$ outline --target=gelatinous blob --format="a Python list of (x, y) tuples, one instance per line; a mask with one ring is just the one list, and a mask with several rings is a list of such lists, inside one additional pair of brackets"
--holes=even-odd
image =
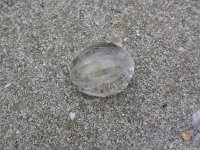
[(98, 43), (88, 47), (80, 52), (77, 57), (73, 60), (70, 66), (70, 77), (74, 85), (76, 85), (78, 89), (82, 92), (90, 95), (104, 97), (115, 94), (121, 92), (125, 88), (126, 88), (132, 77), (134, 73), (134, 62), (130, 54), (125, 50), (113, 44), (109, 43)]

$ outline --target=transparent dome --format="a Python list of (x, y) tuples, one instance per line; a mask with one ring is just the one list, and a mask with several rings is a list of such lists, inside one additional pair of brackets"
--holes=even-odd
[(70, 66), (70, 77), (74, 85), (76, 85), (79, 90), (84, 93), (95, 96), (104, 97), (118, 93), (125, 89), (130, 81), (134, 73), (134, 62), (130, 54), (125, 50), (113, 44), (109, 43), (98, 43), (92, 45), (81, 51), (78, 55), (72, 62)]

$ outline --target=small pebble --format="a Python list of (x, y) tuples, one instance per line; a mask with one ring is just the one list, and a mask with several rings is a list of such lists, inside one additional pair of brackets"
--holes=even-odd
[(126, 36), (124, 39), (124, 41), (125, 43), (128, 39)]
[(170, 144), (169, 147), (171, 150), (173, 148), (173, 144)]
[(139, 36), (140, 36), (140, 31), (138, 30), (136, 30), (136, 35)]
[(74, 120), (76, 116), (75, 113), (71, 112), (69, 114), (70, 119), (73, 120)]
[(116, 45), (120, 47), (123, 47), (123, 44), (121, 40), (119, 40), (115, 42)]
[(28, 119), (29, 123), (30, 122), (33, 120), (30, 116)]
[(12, 83), (8, 83), (7, 86), (6, 84), (4, 88), (6, 88), (10, 86), (11, 84)]
[(167, 107), (167, 104), (165, 102), (162, 106), (163, 108)]
[(88, 128), (87, 126), (84, 127), (86, 131)]
[(145, 146), (142, 146), (141, 150), (145, 150)]
[(181, 134), (181, 138), (182, 136), (183, 140), (188, 141), (191, 139), (192, 135), (192, 133), (190, 131), (186, 130), (187, 131), (183, 131)]

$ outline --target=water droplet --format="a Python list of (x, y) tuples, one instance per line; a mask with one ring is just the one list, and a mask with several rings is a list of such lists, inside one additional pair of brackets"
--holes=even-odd
[(113, 44), (107, 43), (98, 43), (88, 47), (80, 52), (78, 56), (72, 61), (70, 68), (70, 76), (73, 83), (82, 92), (90, 95), (104, 97), (118, 93), (125, 89), (130, 81), (134, 73), (134, 62), (130, 54), (125, 50), (120, 47)]

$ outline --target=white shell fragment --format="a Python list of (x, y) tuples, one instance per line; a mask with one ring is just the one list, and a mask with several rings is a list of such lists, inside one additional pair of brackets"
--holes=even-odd
[(76, 85), (78, 89), (82, 92), (90, 95), (104, 97), (115, 94), (121, 92), (125, 88), (126, 88), (132, 77), (134, 73), (134, 62), (130, 54), (125, 50), (113, 44), (107, 43), (98, 43), (88, 47), (80, 52), (78, 56), (72, 61), (70, 68), (70, 77), (74, 85)]
[(70, 119), (73, 120), (74, 120), (76, 116), (75, 113), (71, 112), (69, 114)]
[(193, 113), (193, 124), (195, 128), (200, 128), (200, 108), (197, 112)]

